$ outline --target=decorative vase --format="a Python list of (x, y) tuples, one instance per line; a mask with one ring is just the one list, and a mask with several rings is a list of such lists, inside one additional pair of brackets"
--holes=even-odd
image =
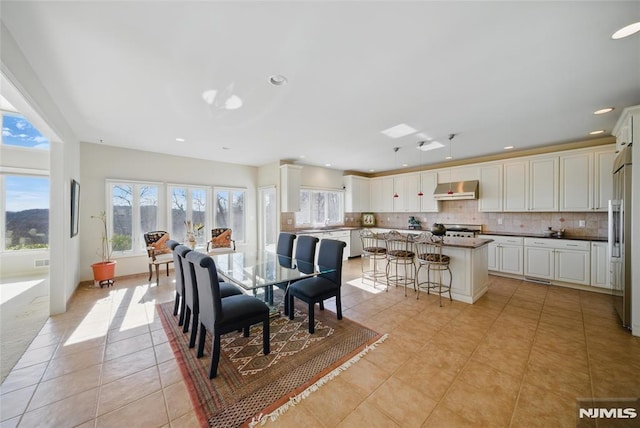
[(110, 286), (113, 284), (115, 276), (115, 271), (116, 261), (106, 261), (104, 262), (98, 262), (91, 265), (93, 270), (94, 280), (98, 282), (101, 288), (105, 285)]
[(189, 247), (193, 250), (195, 250), (196, 246), (196, 239), (194, 234), (192, 233), (187, 233), (187, 240), (186, 238)]

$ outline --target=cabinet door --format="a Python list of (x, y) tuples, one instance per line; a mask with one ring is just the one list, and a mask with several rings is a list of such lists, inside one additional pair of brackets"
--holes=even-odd
[(558, 250), (555, 251), (555, 279), (561, 281), (576, 283), (584, 285), (590, 285), (590, 251)]
[(437, 172), (424, 172), (420, 174), (420, 180), (421, 186), (420, 191), (424, 194), (420, 198), (420, 202), (421, 206), (419, 212), (439, 212), (440, 204), (439, 206), (439, 201), (435, 200), (433, 196), (435, 188), (437, 184)]
[(488, 270), (493, 271), (497, 271), (499, 270), (498, 259), (498, 244), (492, 242), (488, 244)]
[(528, 199), (528, 161), (517, 161), (504, 164), (503, 197), (503, 207), (504, 211), (527, 211), (528, 207), (527, 201)]
[(480, 168), (479, 176), (480, 175), (478, 210), (482, 212), (499, 212), (503, 210), (503, 167), (500, 163), (495, 165), (485, 166)]
[(524, 275), (530, 277), (550, 280), (554, 279), (554, 264), (553, 249), (533, 247), (524, 247)]
[(592, 177), (593, 153), (579, 153), (579, 154), (560, 156), (560, 211), (586, 211), (591, 210), (593, 190), (592, 187)]
[(377, 178), (370, 181), (371, 189), (370, 187), (371, 203), (371, 211), (378, 212), (393, 212), (393, 178)]
[[(393, 177), (393, 188), (394, 192), (393, 205), (393, 212), (419, 212), (419, 199), (418, 195), (419, 189), (419, 174), (411, 174)], [(397, 193), (398, 197), (394, 197)]]
[(369, 179), (365, 178), (360, 178), (356, 180), (357, 198), (356, 197), (357, 204), (355, 204), (355, 208), (358, 208), (357, 212), (366, 212), (370, 211), (370, 186)]
[(593, 185), (594, 192), (592, 209), (598, 211), (602, 211), (606, 212), (608, 208), (608, 201), (613, 198), (613, 176), (612, 171), (615, 158), (615, 149), (612, 147), (602, 151), (595, 151), (594, 156)]
[(604, 288), (611, 288), (610, 283), (609, 254), (608, 256), (608, 244), (599, 242), (591, 242), (591, 285)]
[(518, 275), (522, 275), (524, 271), (523, 264), (523, 247), (516, 245), (508, 245), (500, 244), (499, 252), (500, 258), (500, 271), (506, 273)]
[(529, 210), (534, 211), (558, 211), (558, 157), (552, 157), (550, 158), (530, 159), (529, 170), (529, 187), (530, 191), (529, 196)]

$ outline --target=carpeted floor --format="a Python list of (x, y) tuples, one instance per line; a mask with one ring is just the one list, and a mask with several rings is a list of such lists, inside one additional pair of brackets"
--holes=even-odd
[(267, 417), (273, 418), (357, 360), (362, 353), (366, 352), (382, 339), (381, 335), (348, 319), (337, 320), (334, 312), (316, 310), (316, 325), (314, 335), (309, 335), (307, 330), (308, 322), (305, 305), (296, 306), (295, 319), (290, 321), (285, 317), (276, 317), (271, 320), (271, 353), (265, 357), (262, 353), (261, 327), (253, 326), (250, 337), (244, 338), (241, 333), (232, 333), (222, 337), (222, 349), (217, 378), (208, 380), (211, 344), (209, 334), (205, 347), (205, 356), (199, 359), (195, 358), (195, 349), (188, 349), (188, 337), (177, 324), (177, 318), (172, 315), (173, 303), (159, 304), (162, 322), (183, 374), (201, 423), (210, 426), (236, 426), (249, 425)]

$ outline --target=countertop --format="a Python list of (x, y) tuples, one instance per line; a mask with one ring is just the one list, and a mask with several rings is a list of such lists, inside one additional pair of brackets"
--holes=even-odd
[(481, 235), (486, 235), (511, 236), (515, 237), (536, 238), (554, 239), (575, 240), (587, 241), (600, 242), (607, 242), (607, 237), (585, 236), (580, 236), (568, 234), (565, 233), (562, 237), (551, 236), (547, 236), (543, 233), (536, 234), (534, 233), (501, 232), (489, 231), (483, 231)]

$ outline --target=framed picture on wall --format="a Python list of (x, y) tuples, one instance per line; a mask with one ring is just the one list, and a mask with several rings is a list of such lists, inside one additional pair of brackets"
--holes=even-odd
[(78, 234), (79, 224), (79, 212), (80, 190), (80, 183), (73, 179), (71, 181), (71, 231), (70, 236), (73, 237)]

